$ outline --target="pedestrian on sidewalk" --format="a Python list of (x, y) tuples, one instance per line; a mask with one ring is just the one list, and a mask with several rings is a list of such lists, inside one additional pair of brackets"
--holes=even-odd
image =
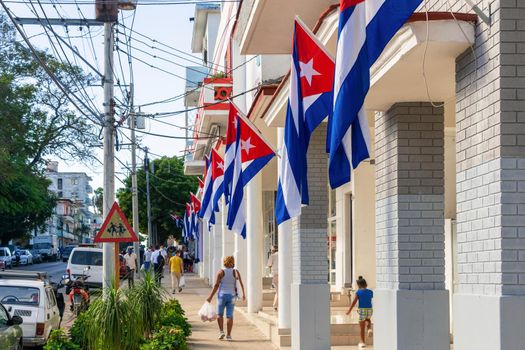
[(155, 278), (158, 284), (160, 284), (163, 276), (163, 270), (165, 262), (164, 256), (161, 252), (159, 245), (155, 245), (155, 250), (152, 254), (151, 258), (153, 263)]
[(135, 273), (138, 269), (138, 265), (137, 256), (133, 251), (133, 248), (129, 247), (127, 250), (127, 252), (124, 256), (125, 261), (126, 265), (126, 272), (128, 283), (128, 287), (130, 288), (134, 287), (134, 277)]
[(179, 293), (183, 290), (180, 286), (180, 280), (184, 273), (183, 261), (180, 256), (182, 252), (177, 251), (174, 256), (170, 257), (169, 264), (171, 279), (171, 286), (172, 294), (175, 294), (176, 289)]
[[(226, 340), (230, 341), (232, 340), (231, 333), (233, 325), (233, 318), (235, 302), (238, 297), (237, 281), (239, 281), (242, 291), (242, 300), (245, 301), (245, 291), (241, 276), (238, 270), (235, 269), (235, 261), (233, 256), (226, 256), (223, 261), (224, 268), (218, 271), (216, 275), (216, 281), (207, 301), (210, 302), (217, 291), (218, 291), (217, 312), (218, 317), (217, 319), (220, 332), (219, 337), (220, 341), (226, 337)], [(227, 334), (225, 335), (223, 326), (224, 324), (224, 311), (226, 308), (227, 328)]]
[(149, 246), (145, 252), (144, 255), (144, 270), (146, 271), (150, 269), (151, 265), (151, 261), (153, 250), (153, 246)]
[(273, 305), (274, 310), (277, 310), (278, 302), (278, 250), (277, 246), (273, 245), (271, 250), (271, 254), (269, 258), (268, 259), (267, 266), (271, 269), (272, 279), (272, 284), (275, 290), (275, 294), (274, 298)]
[(346, 314), (349, 315), (354, 307), (358, 302), (358, 309), (357, 311), (359, 316), (360, 334), (361, 341), (358, 346), (360, 348), (366, 347), (365, 334), (365, 327), (367, 330), (367, 335), (369, 338), (372, 334), (372, 328), (371, 319), (373, 312), (372, 301), (373, 295), (373, 291), (367, 288), (367, 283), (365, 279), (361, 275), (356, 282), (359, 289), (357, 291), (353, 301), (349, 309)]

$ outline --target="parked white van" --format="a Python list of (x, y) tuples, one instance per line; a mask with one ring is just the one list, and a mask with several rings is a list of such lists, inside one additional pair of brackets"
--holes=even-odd
[(45, 278), (45, 274), (31, 271), (19, 271), (15, 272), (0, 272), (0, 301), (8, 311), (11, 316), (20, 316), (24, 321), (20, 326), (23, 333), (23, 343), (24, 347), (31, 346), (40, 346), (45, 344), (52, 330), (59, 328), (60, 322), (60, 315), (53, 288)]
[(86, 281), (87, 286), (102, 287), (102, 274), (103, 256), (102, 249), (90, 246), (78, 246), (73, 249), (68, 260), (66, 272), (69, 277), (74, 280), (78, 277), (86, 274), (89, 276)]

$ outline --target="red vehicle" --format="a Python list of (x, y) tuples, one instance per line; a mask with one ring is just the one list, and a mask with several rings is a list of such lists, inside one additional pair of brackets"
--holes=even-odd
[(120, 278), (121, 278), (125, 277), (127, 273), (126, 268), (126, 263), (124, 258), (123, 255), (119, 254), (119, 272)]

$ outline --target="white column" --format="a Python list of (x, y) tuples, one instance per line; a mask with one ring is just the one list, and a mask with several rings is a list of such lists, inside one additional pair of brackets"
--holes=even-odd
[(242, 238), (239, 234), (233, 233), (234, 237), (234, 252), (235, 264), (237, 269), (240, 273), (245, 282), (246, 280), (248, 270), (247, 265), (247, 244), (246, 240)]
[(328, 207), (327, 172), (327, 156), (325, 152), (326, 124), (323, 123), (313, 132), (308, 151), (308, 177), (310, 201), (310, 205), (302, 209), (302, 215), (291, 220), (293, 270), (293, 280), (291, 290), (291, 322), (293, 326), (291, 332), (292, 350), (325, 350), (330, 349), (330, 288), (328, 284), (327, 244), (327, 211)]
[(202, 261), (199, 265), (199, 273), (201, 278), (205, 279), (209, 277), (208, 274), (208, 270), (207, 268), (209, 260), (209, 234), (206, 228), (206, 224), (204, 220), (203, 221), (202, 235), (201, 239), (203, 240), (203, 244)]
[(246, 212), (247, 216), (247, 228), (246, 233), (247, 255), (247, 306), (248, 312), (255, 313), (261, 309), (262, 305), (262, 292), (263, 242), (262, 201), (262, 183), (261, 174), (259, 173), (246, 185), (247, 208)]
[(208, 231), (208, 227), (206, 222), (206, 231), (208, 234), (209, 239), (208, 250), (208, 255), (209, 257), (207, 265), (207, 272), (209, 280), (209, 286), (213, 285), (214, 281), (215, 272), (214, 269), (214, 249), (213, 249), (215, 242), (213, 231), (213, 229)]
[(216, 215), (216, 223), (212, 229), (214, 238), (213, 257), (214, 255), (213, 264), (213, 269), (214, 273), (223, 267), (222, 260), (222, 231), (223, 233), (222, 216), (220, 215)]
[[(280, 329), (291, 329), (291, 294), (292, 272), (292, 265), (293, 261), (292, 256), (292, 230), (291, 219), (279, 225), (278, 230), (278, 265), (279, 274), (278, 277), (278, 325)], [(278, 128), (278, 147), (281, 148), (283, 143), (284, 128)], [(277, 163), (280, 169), (280, 162)]]
[(227, 217), (227, 207), (223, 199), (221, 199), (221, 212), (215, 214), (218, 216), (222, 216), (222, 258), (234, 255), (235, 245), (234, 239), (235, 237), (233, 232), (227, 229), (226, 221)]

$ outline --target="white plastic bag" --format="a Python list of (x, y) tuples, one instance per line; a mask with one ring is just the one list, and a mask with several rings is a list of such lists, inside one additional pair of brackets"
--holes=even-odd
[(185, 287), (185, 276), (181, 276), (180, 280), (179, 281), (179, 287)]
[(210, 303), (206, 301), (200, 309), (198, 313), (198, 314), (203, 322), (212, 322), (216, 320), (217, 319), (217, 315), (214, 308)]

